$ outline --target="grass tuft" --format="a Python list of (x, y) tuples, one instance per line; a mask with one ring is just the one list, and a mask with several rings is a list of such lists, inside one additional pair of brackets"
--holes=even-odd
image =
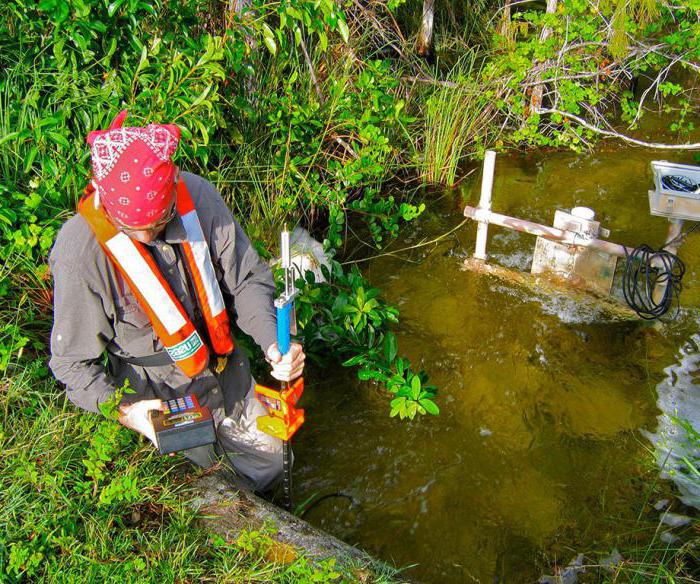
[(489, 134), (488, 141), (494, 140), (491, 124), (496, 112), (485, 94), (483, 86), (478, 80), (480, 72), (476, 54), (470, 51), (460, 58), (445, 82), (438, 86), (428, 100), (425, 115), (425, 133), (421, 174), (425, 182), (451, 186), (455, 184), (460, 164), (470, 155), (483, 148)]

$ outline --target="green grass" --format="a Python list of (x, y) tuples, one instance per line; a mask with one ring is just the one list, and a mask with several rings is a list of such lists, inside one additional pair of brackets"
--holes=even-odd
[[(660, 478), (653, 447), (647, 446), (647, 452), (639, 463), (645, 470), (642, 482), (638, 517), (632, 525), (626, 526), (612, 520), (609, 537), (600, 546), (606, 552), (599, 554), (593, 551), (586, 556), (591, 558), (604, 557), (614, 547), (619, 549), (622, 561), (613, 568), (589, 566), (588, 573), (598, 575), (595, 581), (610, 583), (651, 584), (670, 584), (674, 583), (693, 584), (700, 582), (700, 518), (695, 517), (687, 526), (671, 528), (662, 521), (665, 511), (693, 516), (693, 510), (680, 504), (676, 499), (678, 492), (672, 483)], [(688, 476), (695, 477), (699, 485), (698, 460), (685, 459), (687, 467), (681, 470)], [(699, 436), (686, 421), (677, 420), (678, 425), (686, 429), (689, 440), (697, 446)], [(664, 508), (659, 510), (653, 506), (660, 500), (670, 501)], [(677, 538), (672, 541), (662, 539), (665, 531)]]
[[(148, 443), (114, 422), (97, 415), (82, 413), (66, 402), (41, 360), (14, 368), (14, 374), (0, 379), (0, 408), (2, 412), (0, 474), (0, 581), (85, 582), (300, 582), (355, 581), (366, 576), (368, 582), (392, 582), (391, 574), (375, 574), (366, 565), (340, 570), (331, 561), (314, 565), (301, 555), (288, 564), (270, 562), (269, 551), (273, 543), (269, 532), (248, 532), (231, 542), (203, 531), (188, 504), (193, 494), (183, 477), (183, 464), (176, 459), (158, 456)], [(196, 473), (187, 465), (184, 471)]]
[(461, 57), (446, 82), (438, 86), (428, 100), (425, 113), (423, 157), (421, 171), (424, 181), (431, 183), (453, 186), (457, 178), (460, 163), (484, 146), (485, 140), (493, 141), (495, 137), (492, 131), (492, 121), (495, 113), (485, 94), (485, 88), (477, 82), (478, 70), (475, 53), (471, 52)]

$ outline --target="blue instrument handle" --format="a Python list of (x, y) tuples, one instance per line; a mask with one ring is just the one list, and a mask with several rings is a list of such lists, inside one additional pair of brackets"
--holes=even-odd
[(289, 351), (291, 342), (290, 328), (291, 326), (292, 302), (288, 302), (285, 306), (277, 307), (277, 341), (279, 350), (282, 356), (283, 356)]

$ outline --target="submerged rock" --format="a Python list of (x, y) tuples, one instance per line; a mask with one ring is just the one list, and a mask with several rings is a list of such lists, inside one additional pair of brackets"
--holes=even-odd
[(560, 573), (560, 580), (562, 584), (576, 584), (578, 578), (578, 574), (586, 571), (583, 567), (584, 555), (580, 553), (576, 558), (572, 560), (566, 568)]
[(672, 528), (681, 527), (690, 524), (692, 520), (690, 517), (670, 512), (667, 512), (662, 515), (661, 520), (662, 523)]
[(669, 531), (665, 531), (661, 533), (659, 540), (663, 543), (670, 545), (677, 543), (680, 539), (678, 537)]
[(657, 405), (663, 413), (658, 418), (658, 425), (656, 433), (645, 433), (655, 446), (657, 463), (661, 469), (661, 476), (673, 480), (681, 494), (680, 500), (685, 504), (700, 509), (700, 482), (688, 467), (688, 463), (700, 465), (700, 443), (697, 437), (700, 433), (700, 395), (694, 382), (700, 367), (700, 334), (694, 334), (688, 342), (679, 351), (677, 357), (678, 361), (664, 370), (666, 377), (657, 387), (658, 396)]
[(538, 584), (576, 584), (578, 580), (578, 575), (584, 573), (585, 569), (583, 566), (584, 558), (584, 554), (578, 554), (566, 567), (560, 570), (558, 574), (554, 575), (544, 575), (538, 580)]
[(668, 507), (670, 500), (668, 499), (662, 499), (655, 503), (653, 507), (655, 510), (660, 511)]
[(612, 553), (608, 556), (600, 560), (600, 566), (606, 568), (612, 572), (617, 566), (621, 564), (623, 560), (622, 556), (617, 549), (613, 549)]

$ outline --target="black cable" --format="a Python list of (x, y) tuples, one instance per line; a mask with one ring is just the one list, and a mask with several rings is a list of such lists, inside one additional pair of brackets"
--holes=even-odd
[(684, 175), (666, 175), (661, 177), (661, 182), (662, 186), (669, 190), (672, 190), (677, 192), (692, 193), (697, 194), (700, 189), (700, 183), (695, 183), (688, 177)]
[(339, 492), (335, 492), (326, 494), (318, 498), (313, 501), (300, 513), (299, 517), (304, 518), (308, 512), (315, 508), (318, 504), (325, 500), (333, 498), (344, 498), (348, 500), (353, 504), (355, 504), (355, 499), (351, 496), (345, 493)]
[(664, 244), (664, 249), (672, 245), (680, 244), (687, 236), (696, 230), (700, 227), (700, 223), (695, 222), (692, 226), (669, 241)]
[[(283, 502), (286, 510), (293, 514), (292, 484), (291, 461), (291, 445), (289, 440), (283, 442), (283, 468), (284, 472), (283, 483)], [(333, 498), (345, 498), (355, 505), (355, 499), (346, 493), (338, 492), (326, 494), (313, 501), (300, 513), (299, 517), (302, 518), (310, 511), (323, 501)], [(231, 471), (235, 473), (235, 468), (231, 459), (228, 451), (224, 448), (219, 436), (218, 428), (215, 427), (216, 442), (226, 457), (231, 468)]]
[[(638, 316), (646, 320), (659, 319), (669, 311), (675, 302), (677, 306), (676, 315), (680, 306), (679, 296), (682, 288), (681, 282), (685, 271), (684, 263), (674, 254), (664, 249), (656, 250), (645, 244), (636, 248), (630, 253), (626, 253), (626, 261), (622, 284), (623, 294), (628, 305), (636, 312)], [(663, 287), (663, 295), (658, 299), (654, 299), (654, 290)]]

